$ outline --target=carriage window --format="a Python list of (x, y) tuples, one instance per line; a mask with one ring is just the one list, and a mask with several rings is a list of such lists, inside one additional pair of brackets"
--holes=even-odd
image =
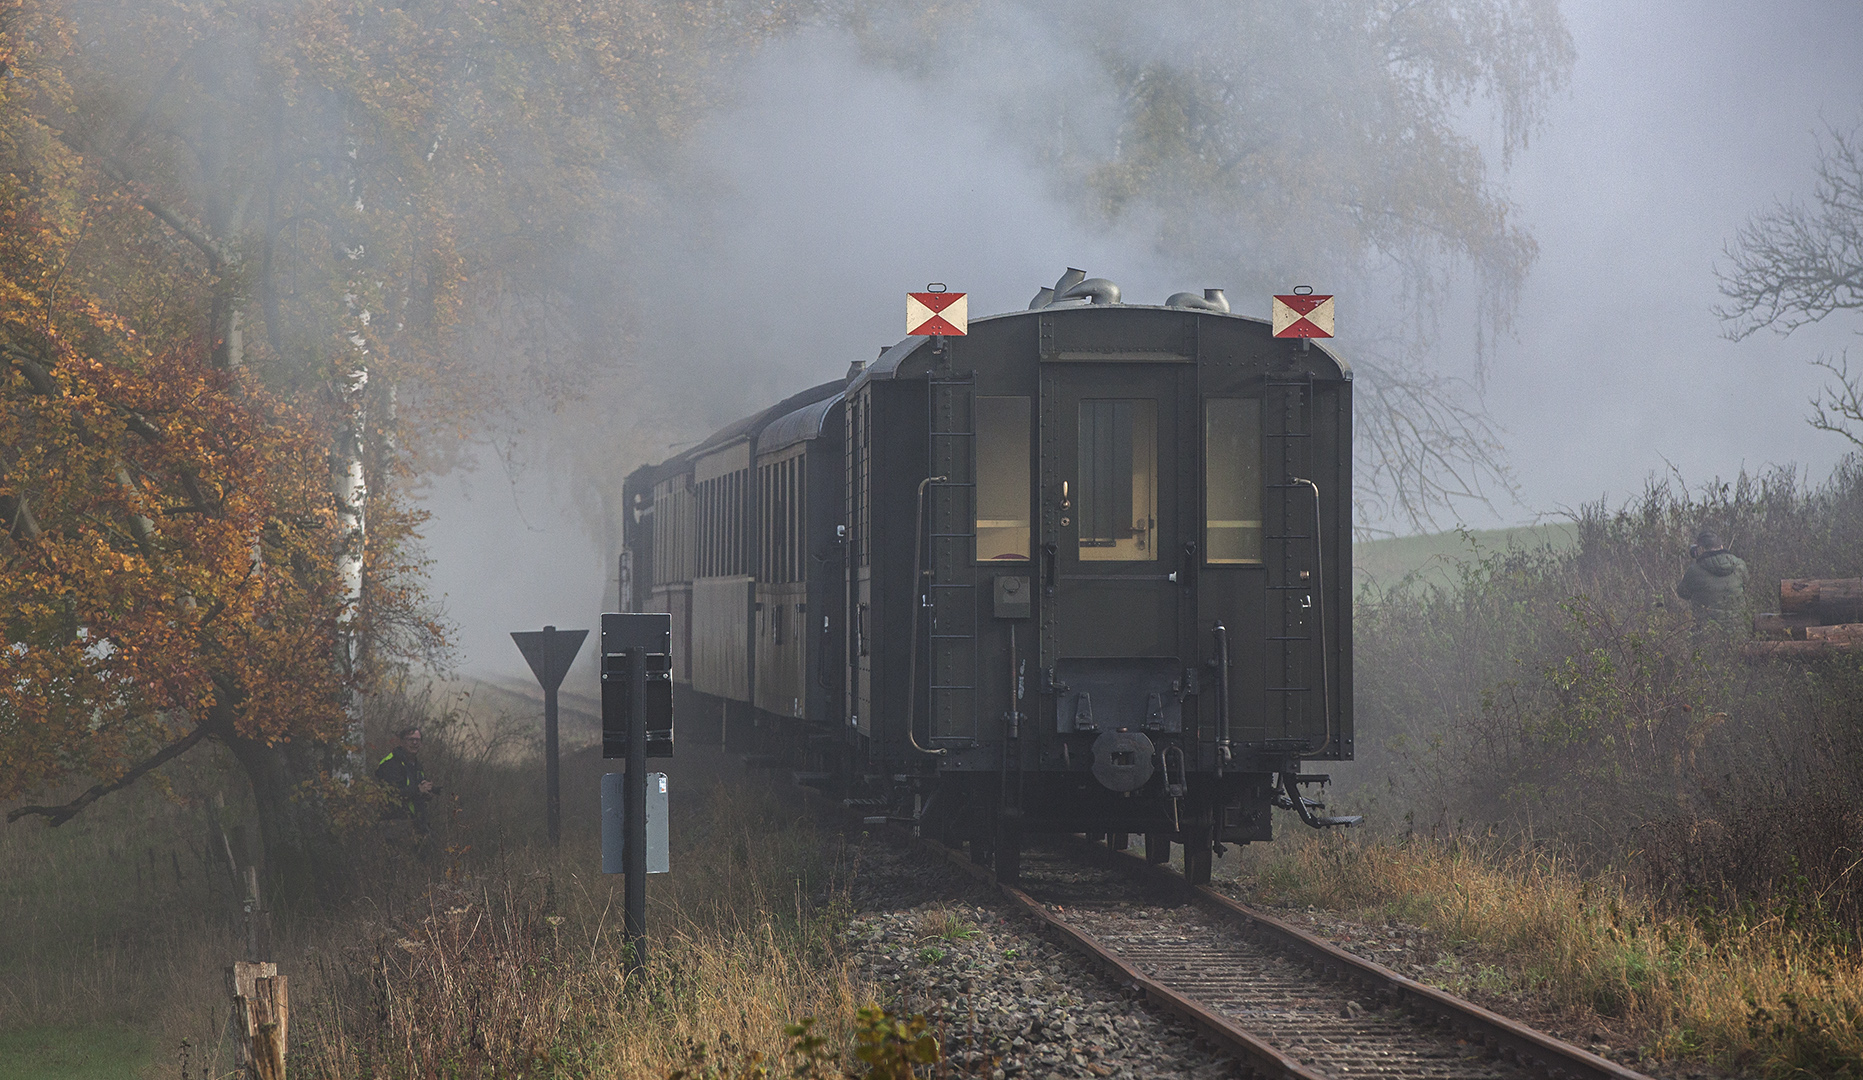
[(1260, 563), (1262, 559), (1262, 526), (1261, 407), (1259, 399), (1209, 399), (1206, 404), (1205, 480), (1206, 533), (1205, 542), (1207, 562), (1214, 564)]
[(1087, 400), (1080, 402), (1078, 420), (1078, 491), (1072, 493), (1073, 515), (1078, 528), (1079, 558), (1083, 561), (1151, 561), (1156, 559), (1156, 405), (1153, 400)]
[(1027, 561), (1030, 550), (1030, 401), (1028, 397), (977, 397), (975, 404), (976, 432), (976, 558), (980, 561)]

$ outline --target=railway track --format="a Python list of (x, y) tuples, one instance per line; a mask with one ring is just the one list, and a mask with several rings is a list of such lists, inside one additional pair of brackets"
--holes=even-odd
[[(997, 885), (1007, 898), (1042, 924), (1051, 936), (1087, 956), (1118, 981), (1195, 1026), (1261, 1076), (1325, 1080), (1367, 1076), (1461, 1080), (1540, 1077), (1564, 1080), (1647, 1080), (1641, 1074), (1375, 964), (1204, 887), (1190, 888), (1178, 874), (1079, 840), (1025, 853), (1020, 882)], [(983, 879), (990, 875), (951, 849), (914, 838)]]

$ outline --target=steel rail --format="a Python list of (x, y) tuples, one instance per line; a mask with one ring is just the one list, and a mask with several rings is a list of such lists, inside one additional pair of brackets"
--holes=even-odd
[[(1502, 1060), (1552, 1080), (1652, 1080), (1648, 1076), (1396, 972), (1241, 903), (1207, 886), (1190, 886), (1179, 873), (1127, 852), (1116, 852), (1076, 836), (1065, 846), (1129, 877), (1176, 890), (1202, 908), (1267, 947), (1306, 960), (1338, 982), (1385, 995), (1408, 1012), (1441, 1022)], [(1277, 1080), (1329, 1080), (1329, 1075), (1307, 1067), (1215, 1010), (1137, 969), (1098, 939), (1056, 915), (1048, 906), (1013, 884), (1000, 881), (990, 869), (974, 862), (959, 850), (919, 835), (895, 821), (877, 829), (908, 848), (938, 855), (980, 883), (995, 887), (1007, 900), (1035, 920), (1045, 935), (1085, 957), (1121, 985), (1137, 991), (1149, 1002), (1188, 1023), (1235, 1056), (1255, 1074)], [(822, 806), (848, 818), (848, 811), (811, 791)], [(869, 819), (862, 823), (873, 829), (879, 824)]]
[(996, 887), (1004, 897), (1036, 921), (1047, 935), (1093, 962), (1121, 985), (1137, 990), (1151, 1003), (1187, 1022), (1211, 1040), (1237, 1056), (1257, 1075), (1275, 1080), (1331, 1080), (1326, 1076), (1303, 1066), (1217, 1012), (1145, 974), (1114, 954), (1096, 939), (1055, 916), (1046, 906), (1013, 884), (999, 881), (989, 868), (974, 863), (959, 850), (920, 836), (895, 823), (884, 827), (888, 835), (916, 849), (939, 855), (979, 882)]
[(1240, 928), (1245, 935), (1313, 963), (1340, 982), (1384, 995), (1412, 1012), (1435, 1017), (1503, 1059), (1557, 1080), (1651, 1080), (1645, 1075), (1385, 967), (1263, 912), (1257, 911), (1207, 885), (1191, 886), (1174, 870), (1148, 863), (1131, 853), (1113, 851), (1079, 838), (1070, 847), (1087, 849), (1124, 873), (1181, 889), (1200, 907)]

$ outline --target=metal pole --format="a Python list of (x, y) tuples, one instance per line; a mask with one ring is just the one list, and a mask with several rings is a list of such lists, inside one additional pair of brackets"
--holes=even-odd
[(626, 833), (624, 931), (632, 949), (631, 972), (644, 972), (646, 956), (646, 746), (645, 724), (647, 713), (645, 650), (636, 646), (628, 651), (630, 701), (627, 766), (624, 782), (625, 828)]
[(561, 819), (559, 740), (558, 735), (558, 691), (554, 688), (545, 690), (546, 815), (549, 844), (554, 848), (559, 846)]

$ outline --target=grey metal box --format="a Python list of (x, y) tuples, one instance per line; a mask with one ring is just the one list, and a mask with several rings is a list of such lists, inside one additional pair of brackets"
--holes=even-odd
[(629, 649), (639, 647), (650, 653), (671, 654), (671, 615), (667, 613), (603, 613), (601, 619), (601, 650), (604, 655), (617, 654)]
[[(667, 775), (650, 771), (646, 776), (648, 783), (646, 793), (646, 869), (649, 874), (670, 872), (670, 843)], [(602, 873), (625, 873), (625, 808), (623, 796), (624, 773), (603, 774), (601, 789), (602, 837)]]
[(1005, 575), (994, 578), (994, 616), (999, 619), (1029, 619), (1032, 614), (1031, 598), (1032, 590), (1030, 576)]

